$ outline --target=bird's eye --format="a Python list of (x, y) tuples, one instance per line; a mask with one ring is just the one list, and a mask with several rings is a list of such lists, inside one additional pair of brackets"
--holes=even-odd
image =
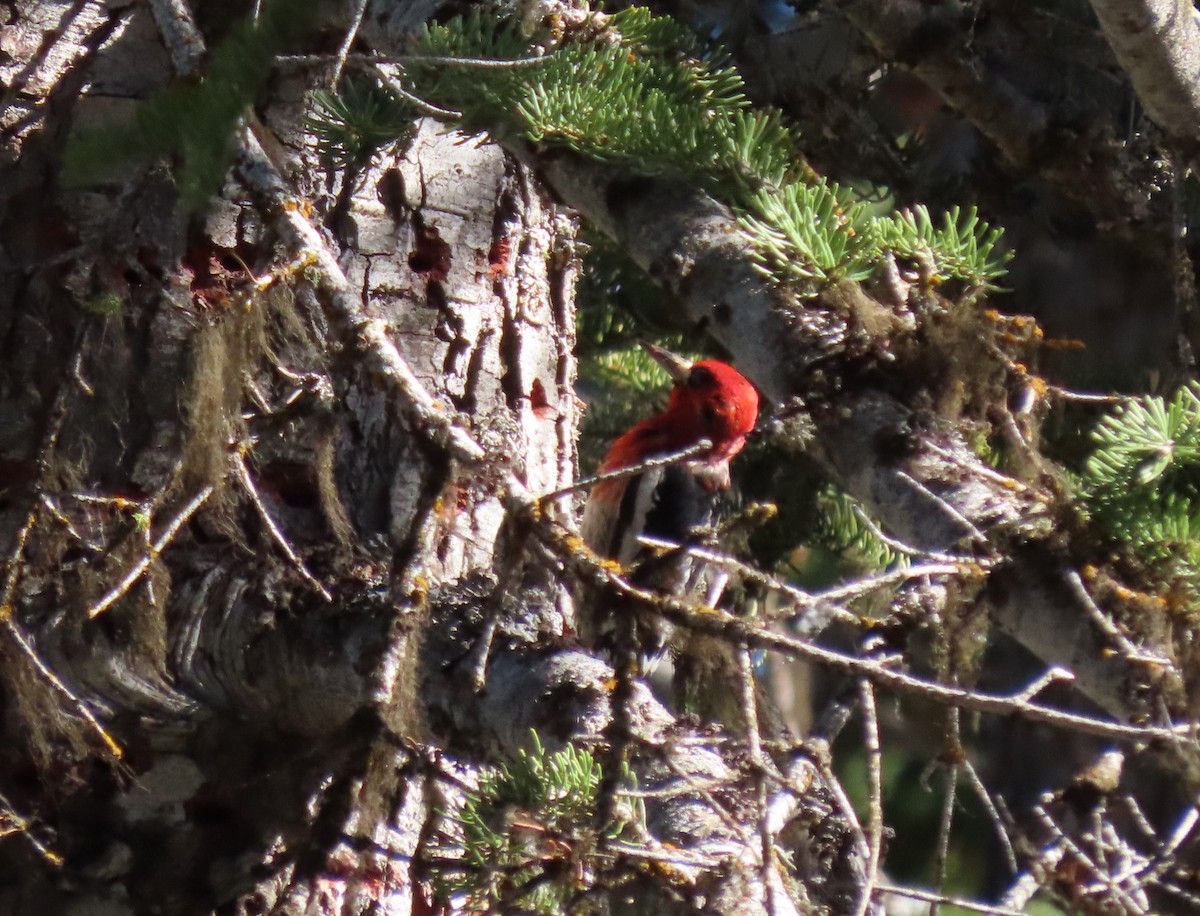
[(692, 369), (688, 377), (688, 386), (692, 388), (702, 388), (711, 386), (714, 382), (714, 378), (711, 372), (708, 368), (701, 366), (697, 366)]

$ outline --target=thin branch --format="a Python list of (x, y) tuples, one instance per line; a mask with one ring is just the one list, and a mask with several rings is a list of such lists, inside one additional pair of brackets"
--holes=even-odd
[(370, 0), (355, 0), (351, 22), (336, 55), (334, 68), (330, 80), (330, 88), (336, 89), (346, 63), (347, 57), (360, 29), (365, 12)]
[(108, 609), (131, 589), (174, 538), (180, 530), (209, 497), (214, 492), (214, 486), (210, 484), (201, 489), (170, 522), (156, 541), (151, 545), (150, 549), (130, 570), (118, 585), (111, 590), (87, 611), (88, 618), (94, 618)]
[(1023, 702), (1028, 702), (1053, 683), (1064, 682), (1071, 682), (1075, 679), (1073, 673), (1064, 668), (1056, 666), (1045, 671), (1020, 692), (1014, 695), (1014, 699)]
[(42, 660), (16, 622), (6, 613), (2, 622), (20, 649), (44, 680), (68, 700), (77, 713), (86, 721), (114, 758), (121, 758), (124, 754), (123, 749), (102, 725), (86, 703), (69, 688)]
[[(936, 494), (924, 484), (904, 471), (897, 470), (896, 474), (899, 479), (932, 502), (945, 515), (961, 525), (977, 543), (983, 544), (987, 543), (987, 539), (975, 524), (971, 521), (949, 502)], [(930, 449), (945, 457), (945, 452), (940, 447), (933, 443), (929, 443)], [(983, 477), (989, 476), (982, 466), (975, 470)]]
[(0, 838), (14, 832), (18, 833), (28, 842), (47, 864), (57, 867), (64, 865), (64, 859), (40, 841), (30, 828), (30, 822), (16, 812), (14, 807), (4, 794), (0, 792), (0, 826), (6, 820), (11, 823), (11, 828), (0, 827), (5, 832), (0, 834)]
[(424, 114), (442, 120), (460, 120), (463, 116), (462, 112), (437, 106), (409, 92), (397, 78), (379, 70), (379, 75), (387, 86), (395, 93)]
[(1118, 60), (1130, 79), (1141, 103), (1149, 115), (1164, 132), (1194, 148), (1200, 139), (1200, 33), (1191, 0), (1091, 0), (1091, 5)]
[(401, 355), (389, 336), (389, 329), (383, 321), (367, 314), (357, 291), (353, 289), (321, 234), (306, 216), (302, 202), (292, 195), (251, 129), (245, 129), (242, 135), (242, 146), (238, 172), (243, 181), (273, 209), (279, 224), (297, 255), (296, 262), (315, 269), (324, 302), (336, 320), (335, 326), (352, 349), (369, 359), (372, 368), (402, 396), (414, 429), (457, 460), (473, 465), (483, 459), (486, 453), (461, 424), (458, 417), (440, 407)]
[(495, 58), (463, 58), (434, 55), (416, 54), (418, 55), (399, 55), (386, 57), (384, 62), (399, 64), (424, 63), (446, 66), (459, 66), (469, 69), (492, 70), (509, 70), (536, 66), (546, 63), (549, 57), (534, 57), (505, 59)]
[(1099, 607), (1088, 592), (1078, 572), (1070, 568), (1063, 573), (1067, 585), (1102, 633), (1116, 644), (1127, 659), (1165, 668), (1171, 667), (1171, 663), (1167, 658), (1142, 651), (1135, 646), (1106, 614)]
[[(1121, 741), (1163, 740), (1172, 744), (1190, 738), (1189, 726), (1170, 728), (1131, 725), (1058, 710), (1030, 702), (1021, 694), (1004, 696), (935, 683), (901, 672), (876, 661), (850, 656), (774, 632), (719, 609), (695, 607), (671, 596), (655, 593), (634, 586), (588, 552), (577, 549), (567, 531), (543, 519), (541, 533), (546, 543), (565, 564), (595, 584), (602, 584), (656, 612), (676, 624), (736, 641), (743, 640), (751, 647), (770, 650), (826, 666), (850, 675), (869, 677), (877, 685), (921, 696), (939, 704), (1007, 715), (1014, 714), (1059, 727)], [(535, 516), (531, 504), (510, 493), (507, 501), (511, 511)]]
[(1191, 835), (1200, 819), (1200, 808), (1194, 803), (1176, 823), (1171, 835), (1142, 870), (1142, 877), (1145, 882), (1155, 880), (1165, 874), (1175, 863), (1175, 854)]
[[(822, 776), (825, 786), (832, 796), (839, 811), (847, 824), (859, 855), (864, 863), (870, 859), (870, 847), (860, 822), (849, 798), (830, 767), (822, 765)], [(828, 761), (821, 761), (821, 764), (828, 764)]]
[[(102, 725), (86, 703), (78, 696), (46, 665), (15, 620), (14, 598), (23, 567), (23, 562), (29, 536), (37, 522), (40, 500), (34, 499), (24, 521), (15, 538), (13, 548), (7, 560), (4, 586), (0, 598), (0, 620), (18, 648), (45, 682), (66, 699), (70, 705), (89, 725), (114, 758), (122, 758), (124, 751)], [(67, 414), (68, 381), (64, 380), (59, 386), (39, 453), (37, 492), (41, 492), (50, 470), (50, 459), (56, 448)], [(77, 374), (82, 361), (83, 350), (87, 337), (85, 332), (80, 337), (72, 363), (71, 375)]]
[(235, 451), (231, 458), (236, 475), (264, 525), (288, 560), (301, 576), (328, 604), (333, 601), (332, 596), (322, 583), (312, 574), (291, 546), (275, 522), (257, 490), (243, 456)]
[(744, 645), (737, 648), (737, 658), (743, 715), (745, 719), (746, 746), (755, 771), (755, 792), (758, 815), (759, 838), (761, 850), (761, 878), (766, 895), (767, 910), (770, 916), (774, 916), (777, 911), (775, 895), (778, 882), (774, 873), (775, 863), (773, 835), (771, 834), (765, 775), (769, 763), (763, 754), (755, 693), (756, 687), (750, 651)]
[(841, 586), (836, 586), (825, 591), (816, 593), (812, 596), (814, 600), (825, 602), (848, 602), (879, 590), (919, 578), (971, 573), (978, 576), (988, 569), (987, 561), (971, 560), (964, 563), (954, 563), (936, 562), (900, 567), (870, 576), (860, 578)]
[(1110, 874), (1095, 862), (1092, 856), (1088, 855), (1072, 837), (1068, 836), (1046, 810), (1044, 805), (1033, 805), (1032, 814), (1055, 839), (1055, 843), (1063, 848), (1068, 855), (1085, 868), (1099, 882), (1099, 886), (1112, 895), (1125, 912), (1142, 913), (1146, 910), (1132, 899), (1125, 890), (1114, 883)]
[(958, 897), (949, 896), (919, 889), (884, 883), (879, 883), (876, 888), (880, 892), (936, 904), (942, 904), (993, 916), (1023, 916), (1024, 911), (993, 905)]
[(884, 823), (882, 803), (882, 754), (879, 735), (879, 726), (873, 687), (868, 679), (859, 679), (859, 706), (863, 719), (863, 747), (867, 758), (868, 792), (868, 812), (866, 830), (868, 849), (864, 881), (855, 910), (856, 916), (866, 916), (870, 908), (877, 881), (882, 849)]
[[(636, 476), (648, 471), (677, 464), (707, 452), (712, 449), (712, 442), (706, 439), (701, 440), (681, 450), (653, 457), (636, 464), (588, 477), (538, 497), (538, 502), (544, 504), (553, 502), (562, 497), (583, 490), (588, 490), (599, 484), (620, 480)], [(671, 545), (677, 548), (681, 545)]]
[(926, 557), (934, 561), (946, 563), (962, 563), (973, 562), (973, 558), (948, 554), (912, 547), (885, 533), (861, 506), (853, 503), (852, 511), (874, 537), (901, 554), (914, 557)]
[[(959, 768), (957, 762), (951, 762), (945, 767), (946, 779), (946, 786), (941, 809), (937, 836), (934, 869), (934, 879), (940, 893), (944, 893), (947, 876), (951, 832), (956, 801)], [(962, 752), (959, 710), (952, 707), (947, 713), (946, 747), (951, 754), (956, 755)], [(929, 916), (936, 916), (941, 902), (935, 901), (930, 905)]]
[[(642, 535), (638, 540), (643, 545), (666, 551), (685, 551), (691, 557), (735, 573), (744, 580), (785, 596), (792, 601), (789, 605), (772, 614), (770, 619), (791, 619), (820, 608), (822, 624), (818, 627), (811, 627), (811, 621), (804, 621), (813, 629), (823, 629), (824, 623), (834, 619), (856, 626), (861, 622), (859, 616), (820, 595), (814, 595), (775, 576), (734, 557), (709, 548), (695, 545), (684, 545), (671, 541)], [(890, 578), (886, 584), (893, 584)]]
[(978, 800), (989, 816), (1010, 870), (1014, 874), (1020, 871), (1015, 848), (998, 809), (993, 801), (990, 793), (980, 777), (972, 762), (964, 757), (961, 766), (969, 784), (974, 791)]

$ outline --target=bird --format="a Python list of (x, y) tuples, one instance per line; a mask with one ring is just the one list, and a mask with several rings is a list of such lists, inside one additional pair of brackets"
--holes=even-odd
[[(753, 385), (735, 368), (714, 358), (691, 362), (655, 344), (641, 344), (666, 371), (674, 384), (665, 411), (637, 423), (612, 443), (598, 469), (598, 477), (690, 449), (706, 441), (707, 447), (679, 462), (648, 468), (630, 476), (600, 481), (589, 491), (579, 532), (591, 551), (628, 569), (632, 583), (649, 590), (680, 595), (696, 594), (702, 584), (701, 564), (690, 561), (684, 552), (657, 558), (644, 542), (645, 538), (683, 545), (696, 531), (712, 524), (718, 494), (730, 487), (730, 462), (742, 449), (758, 418), (759, 396)], [(614, 617), (623, 612), (610, 601), (580, 601), (575, 628), (583, 645), (611, 651), (618, 627)], [(636, 621), (634, 638), (639, 656), (647, 666), (663, 653), (670, 630), (660, 622), (646, 620), (644, 615)]]

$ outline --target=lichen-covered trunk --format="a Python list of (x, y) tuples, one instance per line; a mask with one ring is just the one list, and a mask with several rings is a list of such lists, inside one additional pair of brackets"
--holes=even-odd
[[(13, 4), (3, 39), (7, 94), (0, 208), (0, 548), (3, 558), (0, 688), (5, 713), (1, 776), (0, 912), (199, 912), (237, 904), (242, 911), (365, 910), (382, 902), (399, 913), (412, 905), (411, 863), (429, 827), (431, 763), (404, 743), (431, 731), (424, 697), (439, 671), (419, 666), (430, 593), (473, 572), (520, 573), (495, 559), (506, 519), (495, 482), (440, 450), (369, 359), (368, 331), (381, 333), (429, 396), (472, 419), (471, 433), (536, 495), (573, 479), (573, 227), (501, 150), (423, 124), (411, 143), (348, 173), (325, 172), (298, 130), (308, 74), (287, 77), (275, 96), (291, 102), (272, 109), (237, 142), (284, 150), (295, 203), (266, 200), (234, 173), (210, 212), (192, 215), (181, 208), (165, 163), (126, 166), (103, 187), (64, 188), (58, 165), (69, 132), (127, 112), (131, 101), (173, 79), (149, 5), (39, 2)], [(333, 315), (312, 260), (281, 227), (284, 216), (307, 221), (359, 300), (356, 326)]]

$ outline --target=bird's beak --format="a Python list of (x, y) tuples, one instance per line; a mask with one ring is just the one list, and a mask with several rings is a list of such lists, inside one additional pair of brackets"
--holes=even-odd
[(661, 365), (675, 383), (682, 383), (686, 381), (693, 365), (691, 362), (665, 349), (647, 341), (640, 341), (641, 345), (655, 361)]

